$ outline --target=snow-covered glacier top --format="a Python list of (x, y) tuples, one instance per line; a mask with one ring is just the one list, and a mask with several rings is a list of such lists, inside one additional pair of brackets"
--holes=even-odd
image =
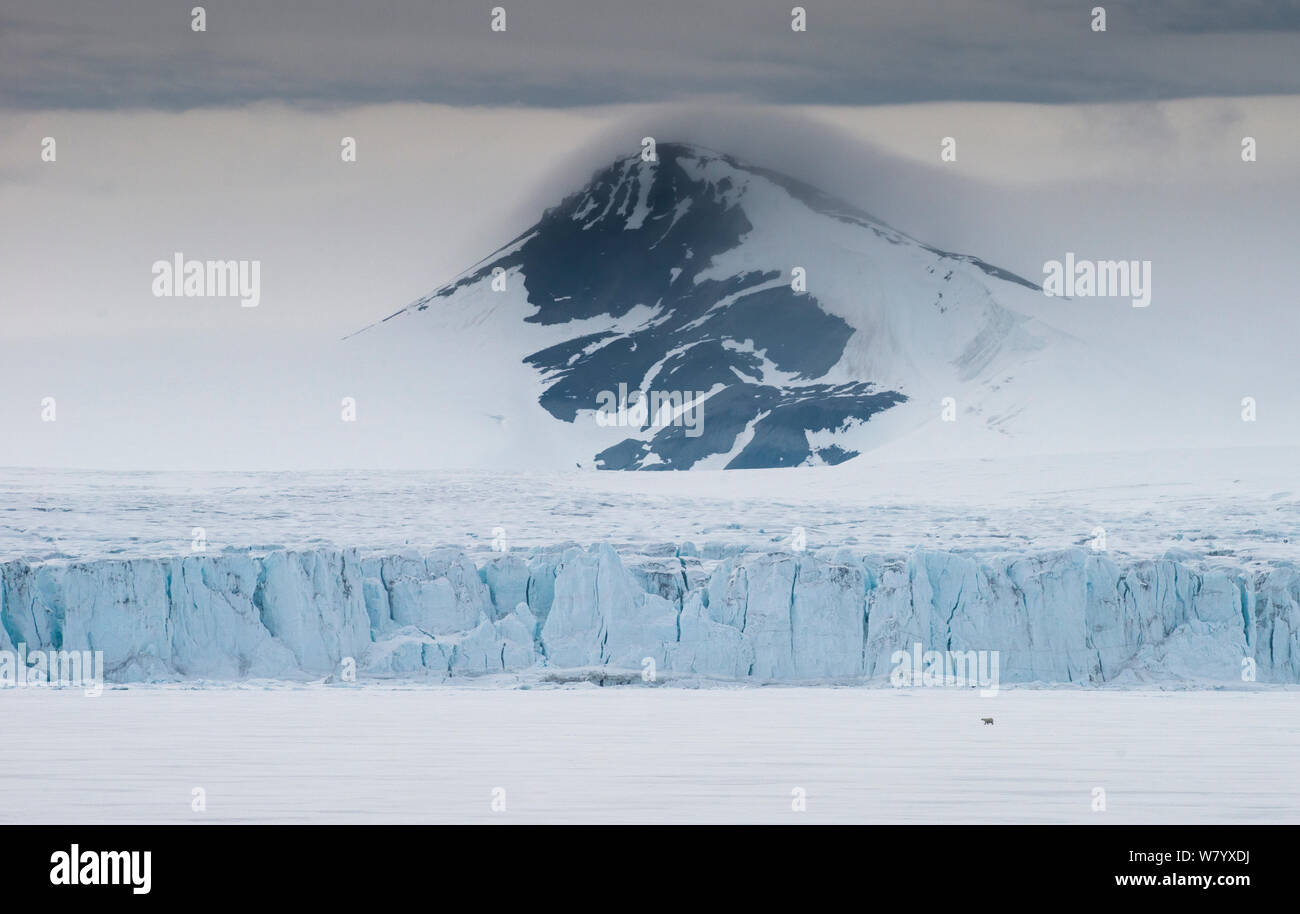
[(795, 527), (803, 528), (809, 548), (844, 547), (890, 555), (926, 546), (976, 555), (1074, 547), (1093, 543), (1098, 527), (1105, 531), (1108, 551), (1148, 558), (1174, 550), (1215, 563), (1239, 565), (1300, 558), (1300, 494), (1294, 472), (1300, 456), (1293, 448), (1256, 448), (870, 464), (788, 470), (646, 474), (584, 472), (516, 474), (494, 472), (136, 473), (0, 469), (0, 561), (164, 556), (190, 553), (195, 528), (201, 528), (208, 551), (343, 546), (384, 551), (441, 545), (488, 550), (500, 534), (511, 547), (606, 542), (641, 551), (666, 543), (711, 542), (754, 548), (786, 548)]

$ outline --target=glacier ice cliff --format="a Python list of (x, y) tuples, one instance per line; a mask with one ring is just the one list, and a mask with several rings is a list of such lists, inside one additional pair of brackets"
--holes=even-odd
[(752, 681), (888, 681), (894, 652), (901, 650), (999, 651), (1001, 682), (1099, 683), (1169, 677), (1237, 683), (1250, 666), (1258, 682), (1300, 682), (1300, 569), (1285, 562), (1254, 570), (1207, 567), (1188, 555), (1122, 563), (1107, 554), (1076, 549), (1024, 555), (974, 556), (922, 549), (900, 556), (861, 555), (842, 548), (800, 553), (669, 545), (651, 555), (622, 556), (608, 544), (473, 555), (453, 549), (372, 557), (351, 549), (227, 553), (69, 563), (0, 562), (0, 649), (102, 650), (108, 680), (122, 682), (188, 679), (300, 678), (337, 673), (350, 657), (362, 676), (440, 678), (530, 669), (607, 668), (639, 671), (649, 657), (658, 671)]

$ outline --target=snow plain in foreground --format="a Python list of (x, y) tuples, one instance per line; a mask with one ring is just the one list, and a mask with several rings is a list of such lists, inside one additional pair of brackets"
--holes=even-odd
[[(1012, 689), (984, 698), (976, 690), (596, 688), (367, 688), (314, 686), (266, 688), (130, 688), (88, 698), (76, 691), (7, 691), (0, 694), (6, 738), (0, 742), (0, 823), (600, 822), (1165, 823), (1300, 823), (1300, 689), (1272, 688), (1250, 692)], [(205, 791), (206, 812), (192, 810), (195, 787)], [(504, 788), (505, 812), (493, 812), (494, 789)], [(793, 811), (795, 789), (805, 791), (806, 811)], [(1105, 791), (1106, 811), (1093, 811), (1097, 788)]]

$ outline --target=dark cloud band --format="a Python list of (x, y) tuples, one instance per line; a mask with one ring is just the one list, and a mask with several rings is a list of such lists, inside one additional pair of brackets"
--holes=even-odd
[[(489, 29), (491, 4), (461, 0), (290, 0), (273, 4), (243, 0), (207, 4), (207, 31), (190, 30), (190, 3), (130, 0), (107, 4), (53, 0), (10, 0), (0, 18), (0, 105), (18, 108), (183, 108), (274, 100), (309, 106), (398, 101), (555, 106), (679, 100), (711, 95), (762, 103), (869, 104), (949, 100), (1092, 102), (1300, 92), (1300, 7), (1291, 2), (1187, 0), (1130, 4), (1061, 0), (807, 1), (807, 32), (791, 31), (791, 2), (739, 0), (657, 0), (653, 3), (603, 3), (598, 0), (499, 0), (509, 16), (504, 33)], [(1107, 31), (1092, 31), (1089, 11), (1095, 4), (1107, 7)]]

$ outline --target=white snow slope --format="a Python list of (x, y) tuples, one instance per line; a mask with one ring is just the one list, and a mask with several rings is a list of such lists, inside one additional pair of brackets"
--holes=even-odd
[[(866, 385), (907, 399), (869, 415), (784, 419), (789, 437), (807, 439), (808, 454), (761, 454), (746, 467), (833, 462), (855, 452), (902, 460), (1291, 443), (1300, 441), (1300, 424), (1289, 409), (1296, 391), (1254, 378), (1240, 387), (1207, 382), (1205, 366), (1248, 365), (1251, 352), (1217, 345), (1199, 316), (1220, 303), (1175, 301), (1156, 293), (1150, 308), (1133, 308), (1128, 298), (1049, 298), (1037, 287), (1042, 275), (1019, 277), (975, 257), (938, 250), (846, 204), (764, 169), (700, 147), (664, 143), (658, 163), (622, 158), (545, 214), (534, 227), (454, 280), (346, 341), (351, 366), (347, 386), (365, 406), (367, 428), (431, 465), (533, 471), (603, 465), (594, 456), (630, 439), (646, 447), (629, 465), (681, 468), (656, 428), (601, 427), (595, 415), (599, 390), (708, 390), (701, 421), (708, 445), (691, 470), (732, 466), (773, 415), (739, 411), (727, 388), (746, 385), (826, 402), (817, 386)], [(1241, 422), (1242, 398), (1248, 394), (1260, 404), (1260, 422)], [(1177, 334), (1156, 328), (1149, 315), (1177, 313)], [(806, 275), (806, 292), (790, 291), (796, 267)], [(1294, 326), (1291, 312), (1278, 307), (1277, 327)], [(949, 402), (956, 421), (943, 419)]]

